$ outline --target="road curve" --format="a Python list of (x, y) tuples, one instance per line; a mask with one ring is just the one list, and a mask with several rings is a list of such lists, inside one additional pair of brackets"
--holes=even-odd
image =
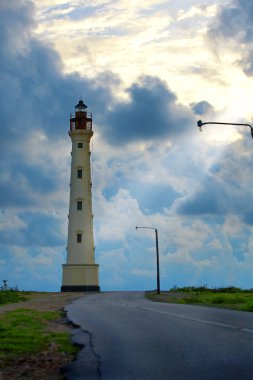
[(143, 292), (106, 292), (97, 294), (92, 294), (77, 300), (66, 307), (68, 319), (80, 327), (73, 330), (73, 341), (84, 345), (78, 356), (77, 360), (70, 366), (66, 376), (67, 380), (163, 380), (253, 380), (253, 313), (242, 312), (197, 306), (155, 303), (145, 299)]

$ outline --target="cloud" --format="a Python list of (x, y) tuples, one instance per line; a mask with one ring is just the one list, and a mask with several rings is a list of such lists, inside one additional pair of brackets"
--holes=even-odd
[(4, 265), (0, 265), (0, 279), (8, 279), (8, 284), (11, 288), (16, 286), (21, 290), (46, 291), (56, 291), (57, 287), (56, 279), (60, 277), (61, 273), (61, 264), (60, 266), (62, 252), (57, 248), (48, 247), (40, 248), (33, 247), (32, 253), (27, 247), (13, 246), (10, 248), (3, 247), (1, 244), (0, 249), (0, 263), (2, 258), (4, 258)]
[[(34, 33), (35, 24), (34, 15), (35, 9), (33, 3), (28, 1), (1, 2), (1, 4), (0, 23), (2, 48), (0, 54), (0, 71), (1, 75), (0, 90), (2, 95), (0, 101), (1, 127), (0, 172), (1, 210), (6, 219), (5, 223), (1, 225), (1, 251), (4, 258), (8, 258), (6, 269), (9, 273), (17, 273), (17, 278), (23, 281), (17, 269), (10, 269), (14, 262), (9, 258), (23, 255), (25, 260), (29, 261), (29, 256), (33, 257), (34, 267), (27, 267), (27, 277), (32, 269), (38, 273), (37, 279), (42, 287), (40, 271), (35, 264), (42, 263), (43, 251), (56, 247), (58, 253), (53, 264), (60, 266), (64, 261), (63, 254), (66, 242), (66, 224), (70, 159), (69, 155), (70, 143), (67, 133), (68, 127), (69, 108), (75, 105), (80, 94), (85, 94), (89, 107), (95, 113), (94, 127), (98, 132), (104, 145), (107, 141), (115, 146), (142, 141), (160, 140), (165, 137), (172, 138), (187, 132), (192, 115), (188, 109), (177, 103), (176, 97), (160, 79), (152, 77), (142, 77), (127, 89), (128, 100), (123, 101), (114, 97), (115, 91), (120, 84), (119, 78), (107, 70), (91, 80), (76, 73), (64, 74), (60, 57), (50, 44), (40, 42)], [(111, 239), (126, 241), (127, 231), (134, 231), (135, 224), (143, 218), (137, 201), (127, 189), (117, 188), (111, 199), (106, 200), (99, 194), (99, 205), (104, 212), (97, 225), (98, 242)], [(167, 186), (160, 186), (158, 193), (164, 196)], [(114, 220), (115, 224), (108, 227), (107, 219)], [(9, 225), (15, 225), (15, 234), (10, 230)], [(130, 164), (127, 169), (129, 176), (132, 169)], [(142, 207), (146, 208), (150, 205), (144, 203)], [(152, 208), (156, 209), (154, 198)], [(123, 230), (117, 230), (120, 223)], [(116, 175), (113, 170), (111, 176)], [(131, 157), (135, 154), (133, 150)]]
[(170, 91), (166, 84), (158, 78), (145, 76), (138, 79), (140, 80), (127, 89), (127, 93), (129, 97), (127, 101), (117, 102), (111, 111), (109, 111), (103, 121), (104, 127), (101, 125), (103, 135), (112, 145), (124, 145), (131, 142), (140, 141), (144, 141), (161, 140), (165, 138), (175, 138), (188, 132), (193, 121), (191, 112), (185, 107), (177, 103), (176, 95)]
[[(43, 289), (43, 269), (43, 252), (57, 247), (57, 254), (51, 264), (51, 273), (55, 272), (53, 265), (57, 267), (58, 276), (53, 275), (45, 288), (59, 287), (61, 264), (64, 260), (63, 255), (66, 243), (66, 226), (69, 183), (70, 140), (67, 135), (69, 112), (80, 96), (85, 94), (89, 99), (93, 99), (94, 109), (105, 104), (105, 99), (110, 100), (110, 91), (106, 85), (101, 86), (98, 82), (83, 78), (76, 73), (66, 75), (62, 73), (62, 62), (57, 52), (49, 45), (37, 39), (34, 33), (36, 25), (34, 4), (30, 1), (7, 1), (3, 0), (0, 5), (0, 41), (2, 48), (0, 52), (0, 93), (1, 136), (0, 149), (0, 209), (5, 221), (1, 221), (1, 254), (8, 263), (0, 271), (2, 276), (7, 277), (12, 273), (19, 273), (13, 258), (19, 248), (20, 255), (24, 257), (23, 265), (33, 256), (34, 266), (26, 266), (24, 277), (30, 278), (30, 286)], [(23, 276), (16, 275), (23, 284)]]
[[(124, 189), (119, 189), (116, 195), (106, 202), (103, 198), (102, 200), (102, 204), (97, 204), (99, 219), (99, 223), (96, 224), (97, 230), (97, 236), (98, 240), (111, 240), (115, 241), (120, 240), (124, 240), (127, 231), (134, 231), (137, 221), (143, 217), (139, 209), (136, 199), (132, 198), (128, 190)], [(102, 210), (101, 205), (104, 205)]]
[[(0, 88), (2, 96), (0, 102), (2, 142), (1, 151), (2, 155), (8, 151), (11, 138), (23, 143), (28, 137), (31, 132), (42, 131), (52, 140), (65, 137), (68, 126), (68, 118), (71, 105), (75, 105), (78, 98), (83, 95), (90, 99), (96, 99), (92, 104), (94, 112), (101, 104), (101, 100), (104, 107), (105, 98), (110, 102), (110, 91), (104, 82), (102, 86), (87, 78), (83, 78), (77, 73), (66, 75), (62, 74), (62, 62), (58, 53), (48, 44), (42, 42), (35, 37), (33, 30), (35, 26), (34, 17), (34, 6), (32, 2), (26, 1), (16, 1), (8, 2), (4, 0), (1, 4), (0, 31), (1, 29), (0, 40), (2, 48), (0, 54), (0, 63), (1, 79)], [(109, 79), (109, 73), (106, 78)]]
[(138, 268), (134, 268), (131, 272), (133, 275), (146, 277), (150, 277), (154, 278), (156, 274), (155, 270), (149, 270), (145, 268), (140, 269)]
[(253, 73), (253, 66), (252, 62), (253, 52), (253, 46), (252, 42), (253, 34), (253, 4), (251, 0), (231, 0), (227, 3), (220, 6), (216, 19), (216, 20), (209, 30), (209, 37), (219, 43), (221, 43), (224, 48), (229, 48), (237, 54), (239, 53), (240, 57), (237, 61), (242, 67), (245, 73), (251, 76)]
[(214, 111), (213, 106), (208, 102), (204, 100), (196, 103), (192, 103), (191, 106), (192, 111), (197, 115), (204, 115), (206, 114)]
[(176, 212), (182, 215), (215, 215), (219, 216), (234, 215), (240, 218), (243, 223), (252, 225), (252, 219), (253, 209), (249, 201), (253, 195), (251, 183), (250, 182), (253, 160), (251, 153), (252, 147), (252, 141), (248, 138), (244, 140), (239, 140), (233, 143), (229, 144), (220, 157), (217, 157), (215, 161), (208, 167), (208, 173), (199, 185), (198, 189), (195, 189), (187, 195), (176, 201), (174, 205)]
[[(50, 194), (52, 201), (58, 203), (61, 198), (61, 189), (66, 187), (69, 180), (68, 171), (70, 142), (67, 136), (69, 112), (75, 104), (79, 96), (84, 94), (93, 101), (94, 110), (103, 108), (105, 99), (110, 100), (110, 91), (105, 85), (101, 86), (98, 82), (83, 78), (79, 74), (63, 75), (62, 70), (62, 63), (60, 57), (52, 47), (36, 39), (33, 32), (35, 26), (34, 15), (35, 9), (33, 3), (29, 1), (15, 1), (9, 2), (4, 0), (0, 6), (0, 40), (2, 48), (0, 52), (0, 69), (1, 77), (0, 88), (1, 96), (0, 103), (1, 125), (0, 160), (0, 188), (1, 192), (0, 207), (32, 208), (50, 203)], [(54, 197), (58, 191), (58, 201)]]
[(184, 215), (191, 215), (212, 214), (221, 214), (225, 211), (222, 199), (224, 200), (224, 196), (221, 191), (222, 189), (216, 182), (209, 179), (210, 181), (206, 180), (201, 190), (181, 203), (177, 209), (178, 213)]

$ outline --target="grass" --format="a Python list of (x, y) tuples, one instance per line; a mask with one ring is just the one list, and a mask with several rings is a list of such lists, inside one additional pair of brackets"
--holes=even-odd
[(0, 293), (0, 305), (11, 303), (16, 303), (18, 302), (27, 300), (30, 293), (30, 292), (19, 291), (17, 290), (12, 289), (8, 289), (6, 290), (1, 290)]
[(42, 311), (27, 309), (17, 309), (17, 310), (4, 313), (5, 314), (0, 315), (0, 367), (10, 364), (13, 359), (19, 356), (34, 354), (44, 350), (53, 343), (57, 345), (57, 350), (64, 352), (69, 353), (74, 355), (77, 351), (77, 347), (73, 346), (70, 341), (69, 334), (66, 332), (53, 332), (49, 331), (48, 326), (49, 323), (62, 317), (62, 313), (58, 311)]
[(187, 304), (191, 304), (209, 306), (226, 308), (243, 311), (253, 312), (253, 289), (247, 290), (243, 290), (239, 288), (231, 287), (211, 289), (204, 286), (199, 287), (185, 287), (181, 288), (175, 287), (167, 292), (163, 292), (159, 295), (154, 292), (147, 292), (146, 297), (154, 301), (172, 303)]

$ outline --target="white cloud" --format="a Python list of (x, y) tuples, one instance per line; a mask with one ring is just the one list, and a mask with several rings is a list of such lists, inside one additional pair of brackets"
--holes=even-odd
[(11, 211), (9, 210), (5, 212), (0, 210), (0, 231), (9, 231), (9, 233), (11, 233), (16, 230), (21, 230), (28, 227), (27, 226), (26, 223), (19, 218), (16, 214), (15, 211)]
[(214, 250), (221, 250), (222, 248), (222, 246), (220, 240), (216, 238), (214, 238), (211, 242), (207, 244), (207, 248)]
[(213, 4), (215, 5), (206, 6), (200, 5), (194, 5), (188, 10), (180, 10), (178, 16), (177, 20), (179, 21), (198, 16), (208, 17), (213, 18), (217, 13), (217, 4)]
[(42, 290), (55, 291), (57, 286), (60, 290), (60, 282), (56, 280), (60, 274), (62, 259), (62, 253), (60, 253), (58, 249), (49, 248), (39, 249), (41, 248), (33, 249), (32, 251), (27, 248), (13, 245), (10, 249), (10, 252), (6, 261), (1, 263), (0, 268), (0, 278), (6, 278), (10, 287), (16, 286), (21, 290), (27, 290), (40, 291)]
[(156, 274), (157, 273), (153, 270), (148, 270), (145, 268), (136, 268), (132, 269), (131, 273), (134, 275), (138, 276), (149, 277), (154, 278)]
[[(40, 38), (54, 44), (54, 46), (62, 56), (66, 72), (78, 71), (83, 75), (88, 72), (92, 78), (109, 67), (112, 72), (119, 74), (126, 87), (141, 74), (157, 75), (159, 66), (159, 75), (176, 90), (183, 102), (187, 102), (195, 92), (195, 100), (199, 99), (198, 89), (202, 87), (202, 81), (200, 76), (195, 75), (188, 70), (184, 72), (185, 67), (213, 66), (216, 72), (220, 72), (223, 67), (216, 68), (210, 61), (211, 56), (205, 48), (206, 43), (205, 38), (206, 24), (210, 18), (215, 17), (215, 6), (211, 5), (205, 11), (200, 7), (191, 7), (190, 2), (186, 7), (186, 11), (181, 9), (181, 16), (191, 15), (194, 9), (196, 14), (194, 20), (185, 27), (177, 27), (176, 14), (174, 10), (174, 5), (167, 2), (145, 2), (145, 7), (140, 4), (126, 2), (122, 0), (113, 4), (101, 2), (90, 4), (71, 3), (71, 8), (64, 4), (64, 14), (68, 9), (69, 13), (63, 16), (61, 7), (54, 9), (54, 13), (48, 19), (48, 13), (44, 13), (48, 4), (43, 4), (43, 7), (38, 9), (38, 16), (39, 22), (37, 32)], [(212, 98), (216, 104), (217, 94)], [(71, 16), (74, 7), (76, 16)]]
[(137, 201), (131, 197), (128, 191), (124, 189), (119, 189), (116, 195), (112, 197), (109, 201), (102, 199), (100, 203), (96, 205), (98, 218), (96, 238), (99, 240), (101, 239), (106, 240), (124, 240), (127, 233), (131, 231), (135, 228), (136, 224), (143, 219), (142, 215), (139, 209)]

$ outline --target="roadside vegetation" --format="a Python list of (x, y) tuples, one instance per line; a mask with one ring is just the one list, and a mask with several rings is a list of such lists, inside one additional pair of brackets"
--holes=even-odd
[(171, 290), (167, 291), (162, 291), (157, 295), (155, 291), (151, 292), (146, 292), (146, 297), (154, 301), (161, 302), (184, 304), (189, 304), (209, 306), (233, 309), (236, 310), (253, 312), (253, 289), (245, 290), (231, 286), (222, 288), (208, 288), (205, 284), (204, 286), (198, 287), (189, 286), (180, 288), (175, 286)]
[(0, 368), (11, 364), (12, 360), (20, 356), (26, 356), (46, 350), (49, 346), (57, 349), (57, 351), (71, 354), (75, 354), (77, 352), (77, 348), (70, 343), (69, 333), (65, 332), (54, 332), (50, 323), (52, 323), (63, 317), (62, 312), (54, 311), (41, 311), (30, 309), (18, 309), (14, 311), (11, 311), (0, 314), (0, 339), (1, 343), (0, 348)]
[(15, 287), (9, 287), (8, 284), (8, 280), (3, 280), (3, 283), (1, 287), (0, 288), (0, 305), (2, 305), (10, 303), (16, 303), (22, 301), (24, 301), (28, 299), (28, 295), (32, 292), (29, 292), (19, 291), (17, 286)]
[(80, 348), (72, 344), (71, 341), (69, 330), (63, 309), (66, 303), (77, 296), (58, 293), (34, 292), (28, 292), (20, 291), (16, 288), (9, 288), (6, 281), (0, 289), (0, 366), (0, 377), (6, 378), (17, 378), (14, 376), (20, 376), (20, 378), (40, 378), (41, 380), (48, 379), (50, 374), (55, 379), (63, 379), (59, 370), (73, 360)]
[(28, 297), (31, 292), (18, 291), (18, 289), (14, 288), (16, 289), (10, 289), (0, 290), (0, 305), (8, 304), (9, 303), (15, 303), (28, 300), (29, 297)]

